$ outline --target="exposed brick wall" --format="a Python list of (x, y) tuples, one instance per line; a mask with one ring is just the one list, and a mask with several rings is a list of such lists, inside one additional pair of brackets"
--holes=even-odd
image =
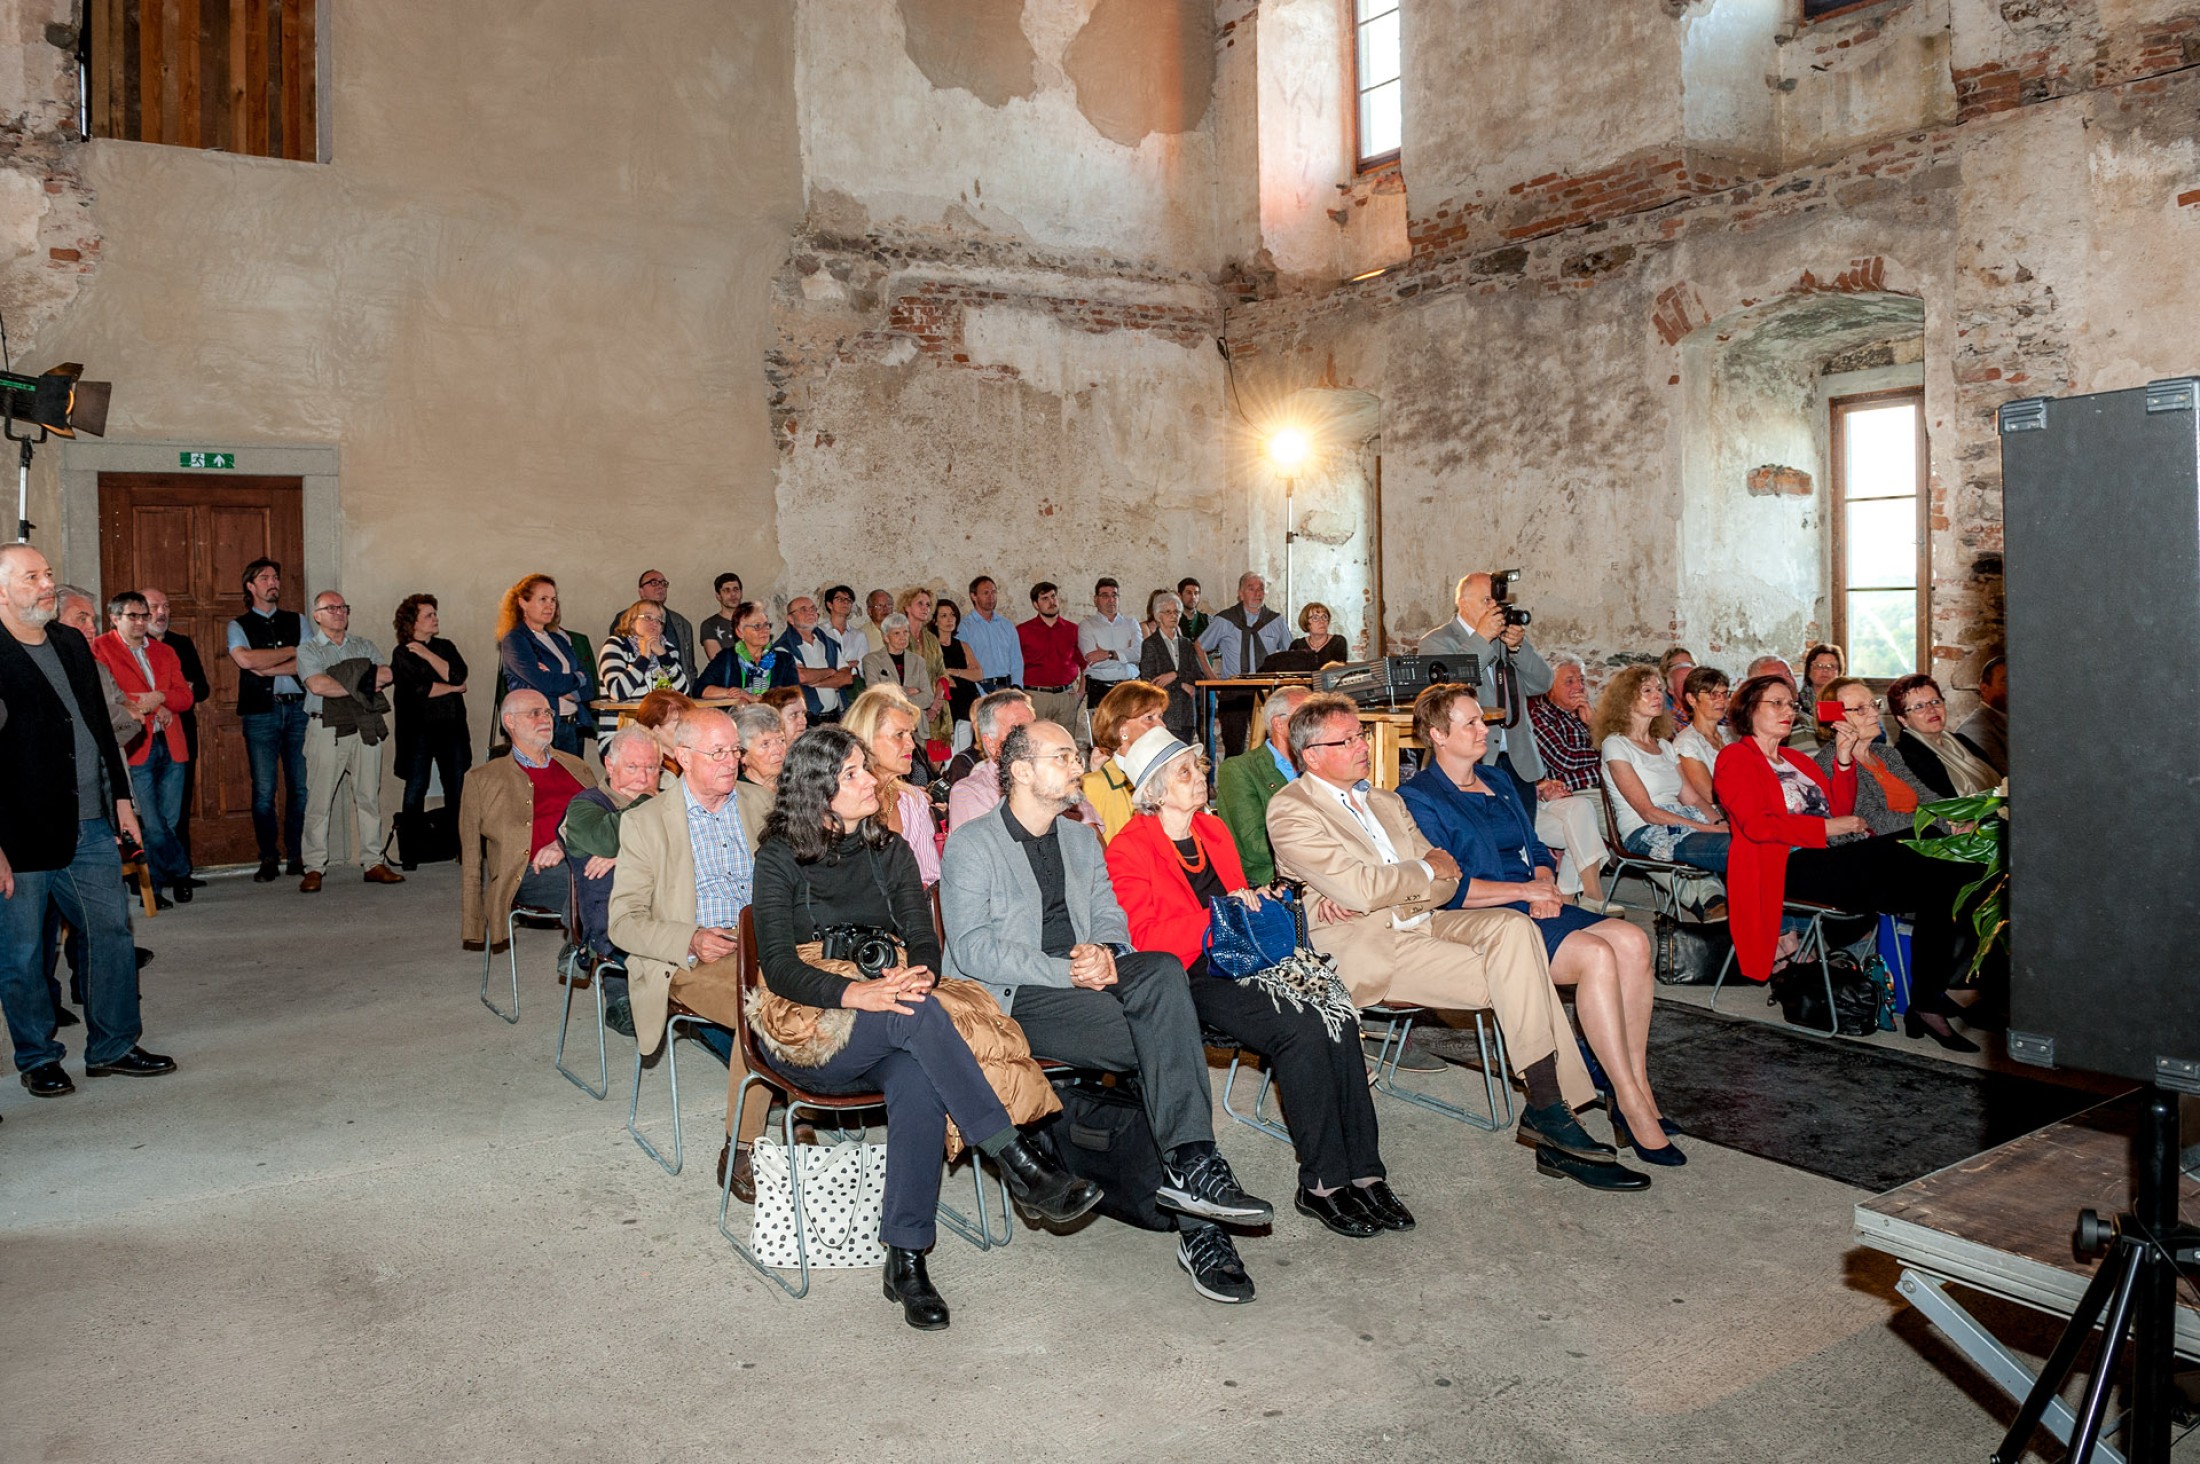
[(1740, 173), (1730, 164), (1682, 151), (1653, 149), (1585, 175), (1550, 173), (1511, 186), (1502, 197), (1485, 202), (1452, 200), (1409, 218), (1408, 234), (1415, 257), (1530, 240), (1591, 224), (1614, 220), (1734, 186)]

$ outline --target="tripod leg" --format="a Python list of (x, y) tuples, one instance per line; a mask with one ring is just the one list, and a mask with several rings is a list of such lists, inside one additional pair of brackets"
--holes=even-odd
[(2094, 1445), (2099, 1436), (2108, 1393), (2114, 1381), (2116, 1365), (2123, 1352), (2134, 1292), (2149, 1268), (2150, 1257), (2133, 1242), (2124, 1243), (2126, 1265), (2110, 1307), (2095, 1368), (2074, 1423), (2070, 1457), (2074, 1464), (2090, 1464)]
[[(2134, 1363), (2132, 1430), (2124, 1442), (2126, 1452), (2136, 1464), (2166, 1463), (2170, 1456), (2175, 1362), (2174, 1330), (2177, 1306), (2175, 1269), (2159, 1251), (2149, 1248), (2135, 1298)], [(2157, 1085), (2150, 1092), (2135, 1155), (2138, 1172), (2133, 1214), (2150, 1239), (2158, 1243), (2169, 1238), (2178, 1226), (2180, 1143), (2178, 1095)]]
[(1991, 1456), (1992, 1464), (2017, 1464), (2050, 1405), (2067, 1381), (2082, 1347), (2112, 1293), (2121, 1290), (2121, 1282), (2131, 1264), (2127, 1250), (2120, 1241), (2101, 1263), (2023, 1403), (2015, 1421), (1997, 1451)]

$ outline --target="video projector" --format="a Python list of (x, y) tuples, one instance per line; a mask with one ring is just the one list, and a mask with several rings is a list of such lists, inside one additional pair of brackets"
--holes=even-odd
[(1317, 676), (1319, 690), (1348, 696), (1361, 707), (1409, 708), (1417, 696), (1430, 685), (1449, 683), (1479, 684), (1481, 670), (1478, 656), (1462, 652), (1428, 656), (1403, 655), (1324, 668)]

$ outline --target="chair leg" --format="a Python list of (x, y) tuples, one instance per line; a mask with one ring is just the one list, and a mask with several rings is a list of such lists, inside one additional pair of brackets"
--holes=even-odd
[[(719, 1218), (719, 1233), (751, 1267), (793, 1299), (802, 1299), (808, 1292), (811, 1279), (804, 1236), (801, 1174), (794, 1133), (795, 1105), (788, 1104), (783, 1116), (783, 1138), (788, 1159), (794, 1234), (798, 1260), (799, 1285), (790, 1285), (778, 1269), (763, 1263), (748, 1243), (733, 1233), (726, 1222), (731, 1198), (731, 1164), (722, 1185)], [(743, 1079), (736, 1107), (745, 1097), (748, 1083), (762, 1081), (752, 1073)]]
[(604, 1100), (608, 1091), (608, 1064), (603, 979), (599, 973), (591, 982), (596, 1010), (596, 1033), (599, 1050), (599, 1080), (592, 1087), (564, 1063), (563, 1056), (568, 1033), (573, 992), (573, 978), (579, 966), (579, 953), (575, 952), (566, 964), (563, 1008), (555, 1058), (557, 1070), (570, 1081), (597, 1100)]
[(1813, 914), (1806, 940), (1816, 948), (1826, 995), (1829, 1023), (1829, 1035), (1839, 1036), (1839, 1020), (1830, 973), (1830, 959), (1823, 929), (1823, 915)]
[[(1493, 1086), (1491, 1045), (1480, 1026), (1487, 1013), (1475, 1013), (1489, 1112), (1480, 1115), (1469, 1107), (1436, 1097), (1427, 1091), (1406, 1086), (1398, 1081), (1398, 1067), (1417, 1017), (1413, 1015), (1392, 1017), (1379, 1052), (1374, 1087), (1385, 1094), (1488, 1132), (1495, 1132), (1513, 1120), (1509, 1078), (1503, 1079), (1507, 1117), (1501, 1120), (1497, 1114), (1498, 1101)], [(1501, 1036), (1497, 1051), (1502, 1053)]]
[(1716, 1010), (1720, 993), (1725, 983), (1729, 971), (1733, 968), (1735, 961), (1735, 951), (1730, 942), (1729, 950), (1721, 966), (1711, 992), (1709, 1005), (1711, 1009)]
[[(1482, 1060), (1487, 1110), (1492, 1120), (1491, 1132), (1513, 1124), (1516, 1118), (1508, 1057), (1501, 1028), (1489, 1012), (1478, 1010), (1472, 1013)], [(1501, 1118), (1498, 1111), (1501, 1097), (1504, 1110)]]
[(484, 951), (484, 968), (480, 996), (482, 1004), (507, 1023), (517, 1025), (519, 1005), (519, 985), (515, 943), (515, 925), (512, 916), (506, 919), (507, 949), (510, 956), (512, 1000), (509, 1012), (500, 1008), (489, 999), (489, 986), (493, 965), (493, 948)]
[(999, 1179), (1004, 1233), (998, 1237), (993, 1236), (989, 1213), (985, 1169), (981, 1156), (975, 1147), (966, 1144), (964, 1153), (972, 1169), (975, 1191), (975, 1221), (942, 1200), (936, 1204), (936, 1216), (941, 1226), (982, 1252), (1007, 1245), (1013, 1236), (1014, 1215), (1005, 1178)]
[(1272, 1087), (1273, 1075), (1265, 1066), (1262, 1070), (1262, 1081), (1251, 1113), (1239, 1110), (1233, 1103), (1234, 1084), (1244, 1064), (1243, 1052), (1242, 1048), (1233, 1050), (1221, 1103), (1227, 1115), (1237, 1122), (1264, 1134), (1280, 1142), (1290, 1143), (1289, 1131), (1282, 1122), (1264, 1117), (1262, 1110)]
[(635, 1142), (669, 1174), (679, 1175), (684, 1163), (684, 1154), (677, 1069), (677, 1044), (681, 1024), (689, 1019), (675, 1015), (668, 1020), (663, 1047), (668, 1073), (672, 1104), (673, 1156), (668, 1163), (661, 1151), (640, 1132), (637, 1121), (644, 1065), (643, 1055), (638, 1042), (633, 1091), (627, 1128)]

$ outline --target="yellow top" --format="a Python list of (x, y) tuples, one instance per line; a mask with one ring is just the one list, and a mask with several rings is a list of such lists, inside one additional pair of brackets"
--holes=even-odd
[(1082, 788), (1085, 799), (1102, 818), (1103, 844), (1110, 842), (1117, 832), (1128, 823), (1134, 812), (1131, 795), (1132, 784), (1112, 757), (1100, 769), (1083, 775)]

